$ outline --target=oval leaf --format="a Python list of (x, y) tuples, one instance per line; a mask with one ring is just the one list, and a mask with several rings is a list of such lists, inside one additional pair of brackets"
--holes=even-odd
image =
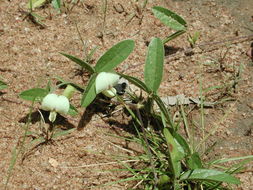
[(90, 65), (82, 60), (74, 56), (59, 52), (63, 55), (74, 62), (78, 64), (83, 68), (85, 69), (92, 74), (95, 72), (94, 68)]
[(133, 50), (134, 48), (134, 41), (132, 40), (124, 40), (115, 45), (110, 49), (103, 55), (100, 58), (97, 63), (95, 67), (95, 70), (98, 72), (106, 72), (110, 71), (127, 58)]
[(234, 184), (240, 184), (240, 180), (224, 172), (219, 171), (215, 170), (207, 169), (194, 169), (196, 170), (191, 170), (184, 173), (180, 178), (181, 181), (186, 180), (191, 180), (208, 181), (212, 181), (229, 183)]
[(157, 6), (153, 7), (152, 10), (153, 14), (154, 12), (154, 16), (158, 18), (162, 23), (171, 28), (175, 30), (186, 30), (186, 23), (184, 19), (175, 13), (165, 8)]
[(43, 98), (49, 93), (46, 89), (38, 88), (35, 88), (31, 89), (21, 92), (19, 96), (21, 96), (19, 97), (25, 100), (34, 101), (42, 101)]
[(97, 75), (95, 73), (90, 79), (88, 84), (83, 94), (82, 100), (81, 101), (81, 105), (82, 107), (86, 107), (90, 105), (90, 102), (91, 104), (94, 99), (95, 99), (96, 95), (95, 80)]
[(146, 58), (144, 74), (145, 83), (149, 88), (155, 92), (157, 91), (159, 87), (162, 80), (163, 74), (164, 53), (164, 48), (162, 40), (158, 38), (153, 38), (150, 43), (148, 49), (147, 57)]

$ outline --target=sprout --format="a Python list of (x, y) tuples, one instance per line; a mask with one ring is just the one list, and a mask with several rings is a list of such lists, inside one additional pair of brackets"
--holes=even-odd
[(57, 113), (64, 114), (68, 113), (69, 108), (70, 106), (68, 98), (62, 95), (59, 96), (55, 94), (48, 94), (48, 95), (44, 97), (41, 108), (46, 111), (50, 111), (49, 120), (52, 122), (54, 122), (56, 118), (57, 114)]
[(117, 74), (108, 72), (100, 72), (96, 78), (96, 83), (95, 81), (96, 89), (96, 94), (98, 94), (102, 92), (104, 95), (110, 98), (111, 98), (115, 96), (117, 91), (116, 90), (113, 86), (115, 86), (118, 82), (120, 77)]

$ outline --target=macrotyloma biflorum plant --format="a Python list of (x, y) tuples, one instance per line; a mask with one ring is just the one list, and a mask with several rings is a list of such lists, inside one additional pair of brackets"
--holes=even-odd
[[(158, 38), (153, 38), (150, 42), (146, 57), (144, 73), (144, 82), (135, 77), (117, 73), (119, 75), (146, 92), (147, 97), (142, 106), (136, 105), (136, 109), (132, 110), (125, 104), (126, 108), (132, 116), (135, 121), (136, 130), (138, 130), (138, 126), (142, 128), (142, 135), (138, 132), (139, 136), (137, 141), (143, 146), (146, 151), (143, 155), (138, 158), (148, 165), (144, 168), (136, 169), (129, 169), (131, 166), (127, 166), (128, 170), (134, 175), (126, 180), (140, 180), (146, 189), (195, 189), (206, 188), (214, 189), (221, 185), (222, 182), (234, 184), (238, 184), (241, 182), (238, 179), (230, 175), (231, 171), (227, 172), (206, 168), (202, 162), (199, 154), (190, 146), (185, 138), (179, 134), (176, 125), (171, 118), (170, 110), (166, 107), (158, 94), (158, 90), (162, 80), (163, 75), (164, 53), (163, 41)], [(105, 72), (112, 72), (112, 69), (126, 59), (133, 50), (135, 43), (131, 40), (125, 40), (115, 45), (102, 56), (98, 61), (94, 68), (80, 59), (70, 55), (63, 53), (62, 54), (83, 67), (92, 75), (84, 92), (81, 103), (82, 107), (86, 107), (96, 98), (96, 79), (99, 74)], [(151, 126), (151, 130), (146, 130), (147, 125), (143, 123), (143, 116), (146, 122)], [(158, 105), (160, 111), (155, 110), (154, 104)], [(160, 129), (158, 131), (152, 130), (152, 127)], [(144, 111), (147, 115), (140, 115)], [(154, 122), (157, 126), (152, 126)], [(120, 98), (118, 100), (123, 101)], [(155, 122), (150, 120), (156, 120)]]
[[(94, 100), (98, 93), (103, 90), (98, 90), (98, 79), (102, 75), (107, 84), (104, 90), (110, 90), (118, 79), (117, 74), (126, 79), (130, 82), (138, 87), (147, 94), (146, 98), (142, 106), (136, 105), (136, 110), (131, 110), (119, 97), (118, 100), (121, 101), (132, 116), (137, 131), (140, 126), (142, 129), (142, 134), (138, 133), (139, 134), (137, 142), (141, 144), (146, 151), (143, 156), (137, 157), (146, 164), (146, 168), (134, 169), (127, 168), (134, 176), (125, 180), (140, 180), (146, 189), (219, 189), (222, 182), (230, 184), (240, 184), (239, 180), (231, 175), (236, 169), (233, 170), (221, 171), (210, 169), (210, 166), (206, 167), (202, 161), (198, 152), (190, 146), (186, 138), (179, 134), (178, 128), (171, 118), (170, 110), (166, 107), (158, 94), (158, 90), (162, 80), (163, 75), (164, 53), (164, 48), (163, 44), (167, 41), (157, 38), (153, 38), (150, 42), (146, 57), (144, 75), (144, 82), (137, 78), (120, 73), (116, 73), (112, 70), (130, 55), (134, 48), (134, 40), (125, 40), (118, 43), (101, 56), (94, 67), (82, 60), (74, 56), (64, 53), (60, 53), (73, 61), (89, 72), (90, 78), (86, 87), (71, 83), (61, 80), (62, 84), (72, 85), (82, 93), (81, 106), (87, 108)], [(186, 31), (185, 23), (182, 19), (171, 12), (168, 12), (156, 6), (154, 14), (165, 20), (171, 17), (175, 22), (168, 21), (168, 25), (175, 25), (174, 29), (178, 31), (169, 38), (168, 40)], [(48, 87), (45, 89), (38, 88), (29, 90), (21, 93), (21, 97), (28, 100), (42, 100), (51, 91)], [(154, 104), (157, 104), (159, 111), (154, 108)], [(151, 126), (151, 130), (146, 130), (147, 125)], [(148, 122), (143, 123), (142, 117)], [(152, 129), (154, 128), (159, 129), (158, 131)], [(144, 111), (145, 115), (142, 114)]]

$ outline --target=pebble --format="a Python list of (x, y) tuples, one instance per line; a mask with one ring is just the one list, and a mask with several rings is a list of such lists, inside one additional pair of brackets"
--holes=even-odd
[(117, 4), (113, 6), (116, 11), (116, 12), (120, 13), (120, 14), (124, 12), (124, 7), (119, 3), (117, 3)]

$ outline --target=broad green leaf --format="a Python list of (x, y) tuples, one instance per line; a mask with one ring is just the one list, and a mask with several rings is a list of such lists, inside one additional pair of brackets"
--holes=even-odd
[(40, 7), (45, 4), (47, 0), (29, 0), (29, 2), (27, 6), (29, 9), (34, 9)]
[(92, 74), (95, 72), (95, 69), (90, 65), (84, 61), (74, 56), (59, 52), (61, 53), (59, 54), (61, 54), (68, 58), (74, 62), (78, 64), (83, 68), (85, 69)]
[(164, 48), (162, 40), (158, 38), (153, 38), (150, 43), (148, 49), (145, 65), (144, 75), (145, 83), (147, 86), (155, 92), (157, 92), (158, 89), (162, 80), (163, 74), (164, 53)]
[(69, 115), (74, 116), (78, 114), (78, 111), (71, 103), (70, 106), (68, 113)]
[(0, 90), (7, 88), (7, 84), (4, 82), (0, 80)]
[(194, 180), (203, 181), (212, 181), (229, 183), (234, 184), (240, 184), (240, 180), (224, 172), (219, 171), (215, 170), (207, 169), (193, 169), (195, 170), (191, 170), (184, 173), (180, 178), (181, 181), (187, 180), (188, 181)]
[(81, 105), (82, 107), (86, 107), (90, 105), (95, 98), (96, 96), (96, 91), (95, 84), (96, 76), (98, 75), (94, 74), (90, 79), (88, 84), (83, 94), (82, 100), (81, 101)]
[(31, 89), (21, 92), (19, 96), (21, 96), (19, 97), (25, 100), (34, 101), (42, 101), (43, 98), (49, 93), (46, 89), (38, 88), (35, 88)]
[(201, 160), (198, 153), (196, 152), (189, 156), (186, 161), (187, 165), (190, 169), (194, 169), (203, 168)]
[(176, 132), (172, 132), (172, 134), (173, 136), (182, 147), (183, 148), (186, 155), (186, 156), (191, 154), (191, 150), (187, 142), (184, 138), (185, 137), (183, 137), (179, 134)]
[(151, 90), (147, 87), (145, 83), (144, 83), (140, 80), (137, 78), (130, 76), (119, 73), (116, 74), (118, 74), (122, 77), (126, 79), (130, 82), (134, 84), (136, 86), (148, 93), (151, 93)]
[(134, 41), (132, 40), (124, 40), (115, 45), (110, 49), (102, 55), (95, 66), (96, 73), (97, 72), (108, 72), (115, 68), (115, 67), (126, 59), (134, 49)]
[(152, 10), (153, 14), (154, 12), (154, 16), (158, 18), (162, 23), (171, 28), (175, 30), (186, 30), (186, 23), (184, 19), (175, 13), (165, 8), (157, 6), (153, 7)]
[(166, 42), (170, 41), (183, 34), (187, 31), (184, 30), (181, 30), (177, 31), (174, 33), (170, 35), (163, 40), (163, 44), (168, 43)]
[(61, 4), (61, 0), (52, 0), (52, 4), (55, 9), (59, 12), (60, 12)]
[(163, 131), (163, 133), (165, 137), (169, 150), (168, 152), (170, 161), (171, 162), (170, 164), (172, 168), (174, 176), (177, 177), (180, 175), (181, 171), (181, 160), (184, 156), (184, 153), (181, 152), (182, 148), (175, 140), (168, 129), (169, 128), (164, 128)]

